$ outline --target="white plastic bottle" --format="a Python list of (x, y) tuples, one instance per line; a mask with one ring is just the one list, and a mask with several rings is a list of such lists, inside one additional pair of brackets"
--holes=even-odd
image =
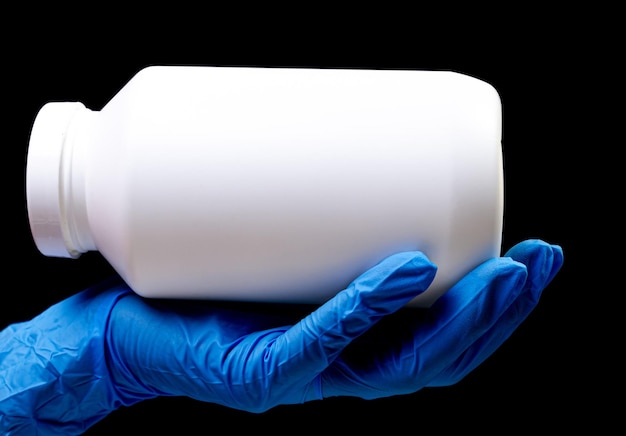
[(137, 293), (146, 297), (321, 303), (335, 294), (361, 273), (392, 253), (409, 250), (423, 250), (440, 268), (430, 289), (411, 303), (426, 307), (471, 269), (488, 258), (500, 255), (503, 218), (503, 175), (501, 145), (501, 102), (494, 88), (481, 80), (453, 72), (429, 71), (280, 68), (152, 66), (140, 71), (98, 112), (78, 102), (53, 102), (43, 105), (32, 127), (27, 164), (27, 205), (33, 237), (38, 249), (47, 256), (76, 258), (88, 250), (98, 250)]

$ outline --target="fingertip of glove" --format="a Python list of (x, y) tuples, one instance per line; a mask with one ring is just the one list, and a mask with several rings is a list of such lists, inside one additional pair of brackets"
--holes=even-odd
[(492, 274), (496, 279), (500, 283), (504, 282), (508, 283), (510, 287), (521, 290), (528, 277), (528, 271), (526, 265), (511, 258), (511, 257), (495, 258), (494, 270)]
[(362, 299), (369, 295), (368, 299), (379, 299), (375, 295), (387, 302), (396, 301), (405, 302), (400, 305), (405, 304), (413, 298), (426, 290), (433, 281), (437, 271), (437, 267), (424, 253), (417, 251), (397, 253), (388, 257), (360, 276), (353, 282), (351, 288), (361, 294)]
[(389, 272), (389, 276), (393, 278), (408, 276), (412, 283), (422, 286), (425, 291), (434, 279), (438, 268), (423, 252), (417, 251), (411, 251), (409, 252), (403, 252), (393, 255), (381, 262), (380, 266), (384, 265)]
[(553, 259), (552, 270), (547, 281), (550, 282), (562, 267), (564, 262), (564, 255), (562, 247), (558, 245), (551, 244), (553, 251)]
[(553, 244), (537, 239), (531, 239), (519, 243), (510, 249), (506, 255), (516, 261), (525, 265), (528, 271), (527, 288), (538, 294), (551, 282), (563, 265), (564, 257), (563, 250), (561, 246)]

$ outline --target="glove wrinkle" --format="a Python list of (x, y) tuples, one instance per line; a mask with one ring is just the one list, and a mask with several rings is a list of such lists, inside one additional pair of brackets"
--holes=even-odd
[(0, 429), (3, 434), (30, 434), (71, 435), (80, 434), (118, 407), (118, 399), (111, 384), (104, 358), (104, 327), (111, 310), (118, 298), (129, 290), (110, 287), (119, 282), (115, 279), (99, 284), (52, 306), (38, 316), (27, 322), (16, 324), (0, 332)]

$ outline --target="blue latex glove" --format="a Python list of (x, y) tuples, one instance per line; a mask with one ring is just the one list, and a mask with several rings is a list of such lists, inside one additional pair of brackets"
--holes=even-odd
[(563, 261), (562, 248), (537, 240), (527, 240), (513, 247), (504, 257), (489, 260), (471, 272), (428, 309), (403, 308), (407, 302), (427, 288), (433, 279), (437, 268), (420, 252), (398, 253), (361, 275), (346, 289), (308, 315), (298, 316), (301, 306), (217, 304), (147, 300), (136, 295), (122, 282), (109, 282), (84, 291), (54, 305), (33, 320), (9, 326), (0, 333), (0, 429), (3, 434), (79, 434), (117, 408), (158, 396), (185, 396), (257, 413), (281, 404), (293, 404), (333, 396), (346, 395), (370, 399), (414, 392), (426, 386), (448, 385), (457, 382), (488, 357), (503, 343), (536, 305), (541, 293), (559, 270)]

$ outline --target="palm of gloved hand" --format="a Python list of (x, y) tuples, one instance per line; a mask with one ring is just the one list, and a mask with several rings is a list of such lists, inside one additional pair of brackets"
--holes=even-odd
[[(184, 304), (175, 311), (159, 302), (149, 302), (129, 293), (117, 303), (111, 314), (108, 346), (115, 389), (126, 404), (159, 395), (182, 395), (249, 411), (262, 411), (280, 404), (290, 404), (339, 395), (375, 398), (418, 391), (421, 387), (452, 384), (464, 377), (502, 344), (535, 306), (541, 292), (562, 266), (562, 250), (540, 241), (525, 241), (512, 248), (506, 257), (490, 260), (469, 274), (427, 310), (403, 308), (408, 301), (428, 287), (437, 269), (422, 253), (402, 253), (392, 256), (354, 281), (350, 287), (294, 325), (294, 316), (258, 314)], [(372, 328), (382, 318), (395, 312), (400, 311)]]
[[(355, 280), (348, 288), (324, 305), (301, 319), (289, 313), (289, 309), (303, 309), (297, 306), (274, 307), (274, 313), (229, 309), (215, 305), (206, 305), (179, 303), (173, 311), (171, 302), (147, 301), (131, 293), (120, 300), (111, 313), (109, 344), (113, 364), (111, 368), (116, 387), (123, 387), (126, 402), (132, 402), (145, 396), (166, 395), (182, 395), (250, 411), (262, 411), (279, 404), (299, 403), (323, 397), (322, 374), (348, 344), (384, 316), (396, 311), (429, 286), (437, 269), (422, 253), (400, 253), (387, 259)], [(145, 324), (148, 319), (154, 328)]]

